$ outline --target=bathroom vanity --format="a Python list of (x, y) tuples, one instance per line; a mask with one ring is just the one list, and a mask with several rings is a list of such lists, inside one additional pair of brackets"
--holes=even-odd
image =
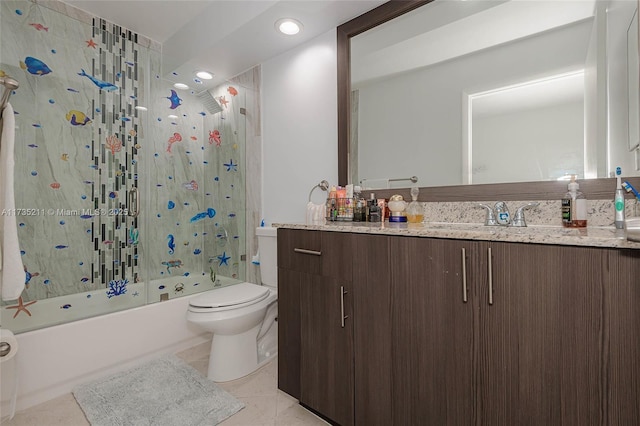
[(420, 224), (398, 228), (383, 224), (352, 224), (336, 225), (278, 225), (279, 345), (279, 388), (298, 399), (302, 405), (341, 425), (393, 425), (416, 424), (443, 425), (640, 425), (640, 365), (640, 243), (629, 242), (609, 228), (566, 229), (554, 227), (498, 228), (478, 225)]

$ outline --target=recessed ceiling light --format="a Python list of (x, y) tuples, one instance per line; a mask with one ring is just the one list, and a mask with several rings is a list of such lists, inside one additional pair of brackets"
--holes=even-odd
[(196, 73), (196, 76), (202, 79), (209, 80), (213, 78), (213, 74), (205, 71), (200, 71)]
[(143, 111), (147, 111), (148, 109), (147, 107), (141, 106), (135, 106), (135, 109), (138, 110)]
[(171, 114), (173, 115), (168, 115), (168, 118), (173, 119), (177, 119), (178, 117), (179, 116), (175, 115)]
[(300, 22), (294, 19), (290, 18), (283, 18), (276, 21), (275, 26), (278, 31), (284, 34), (289, 35), (293, 35), (297, 34), (302, 30), (303, 26)]
[(185, 90), (189, 88), (189, 86), (183, 83), (176, 83), (175, 82), (174, 87), (178, 89)]

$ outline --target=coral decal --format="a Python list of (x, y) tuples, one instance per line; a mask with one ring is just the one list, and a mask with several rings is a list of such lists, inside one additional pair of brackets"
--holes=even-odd
[(123, 146), (122, 141), (118, 139), (115, 135), (111, 135), (113, 136), (108, 136), (107, 135), (105, 147), (111, 151), (112, 155), (115, 155), (116, 152), (120, 152)]
[(127, 286), (129, 282), (127, 278), (123, 280), (114, 280), (110, 281), (108, 285), (108, 289), (106, 293), (109, 298), (125, 294), (127, 291)]

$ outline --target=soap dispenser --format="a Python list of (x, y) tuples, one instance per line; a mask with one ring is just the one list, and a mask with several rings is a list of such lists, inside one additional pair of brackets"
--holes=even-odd
[(568, 186), (568, 191), (562, 200), (562, 222), (564, 227), (587, 227), (587, 202), (585, 196), (579, 189), (579, 185), (576, 181), (576, 175), (571, 175), (571, 180)]
[(417, 201), (419, 192), (419, 187), (413, 187), (410, 192), (412, 200), (407, 207), (406, 212), (407, 218), (409, 223), (418, 223), (422, 222), (424, 217), (422, 205)]

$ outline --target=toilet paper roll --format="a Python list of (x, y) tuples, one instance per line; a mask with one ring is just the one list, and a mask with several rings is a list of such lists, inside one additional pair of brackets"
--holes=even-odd
[(0, 363), (2, 364), (6, 363), (16, 356), (18, 349), (18, 344), (17, 340), (14, 335), (10, 330), (0, 328)]

